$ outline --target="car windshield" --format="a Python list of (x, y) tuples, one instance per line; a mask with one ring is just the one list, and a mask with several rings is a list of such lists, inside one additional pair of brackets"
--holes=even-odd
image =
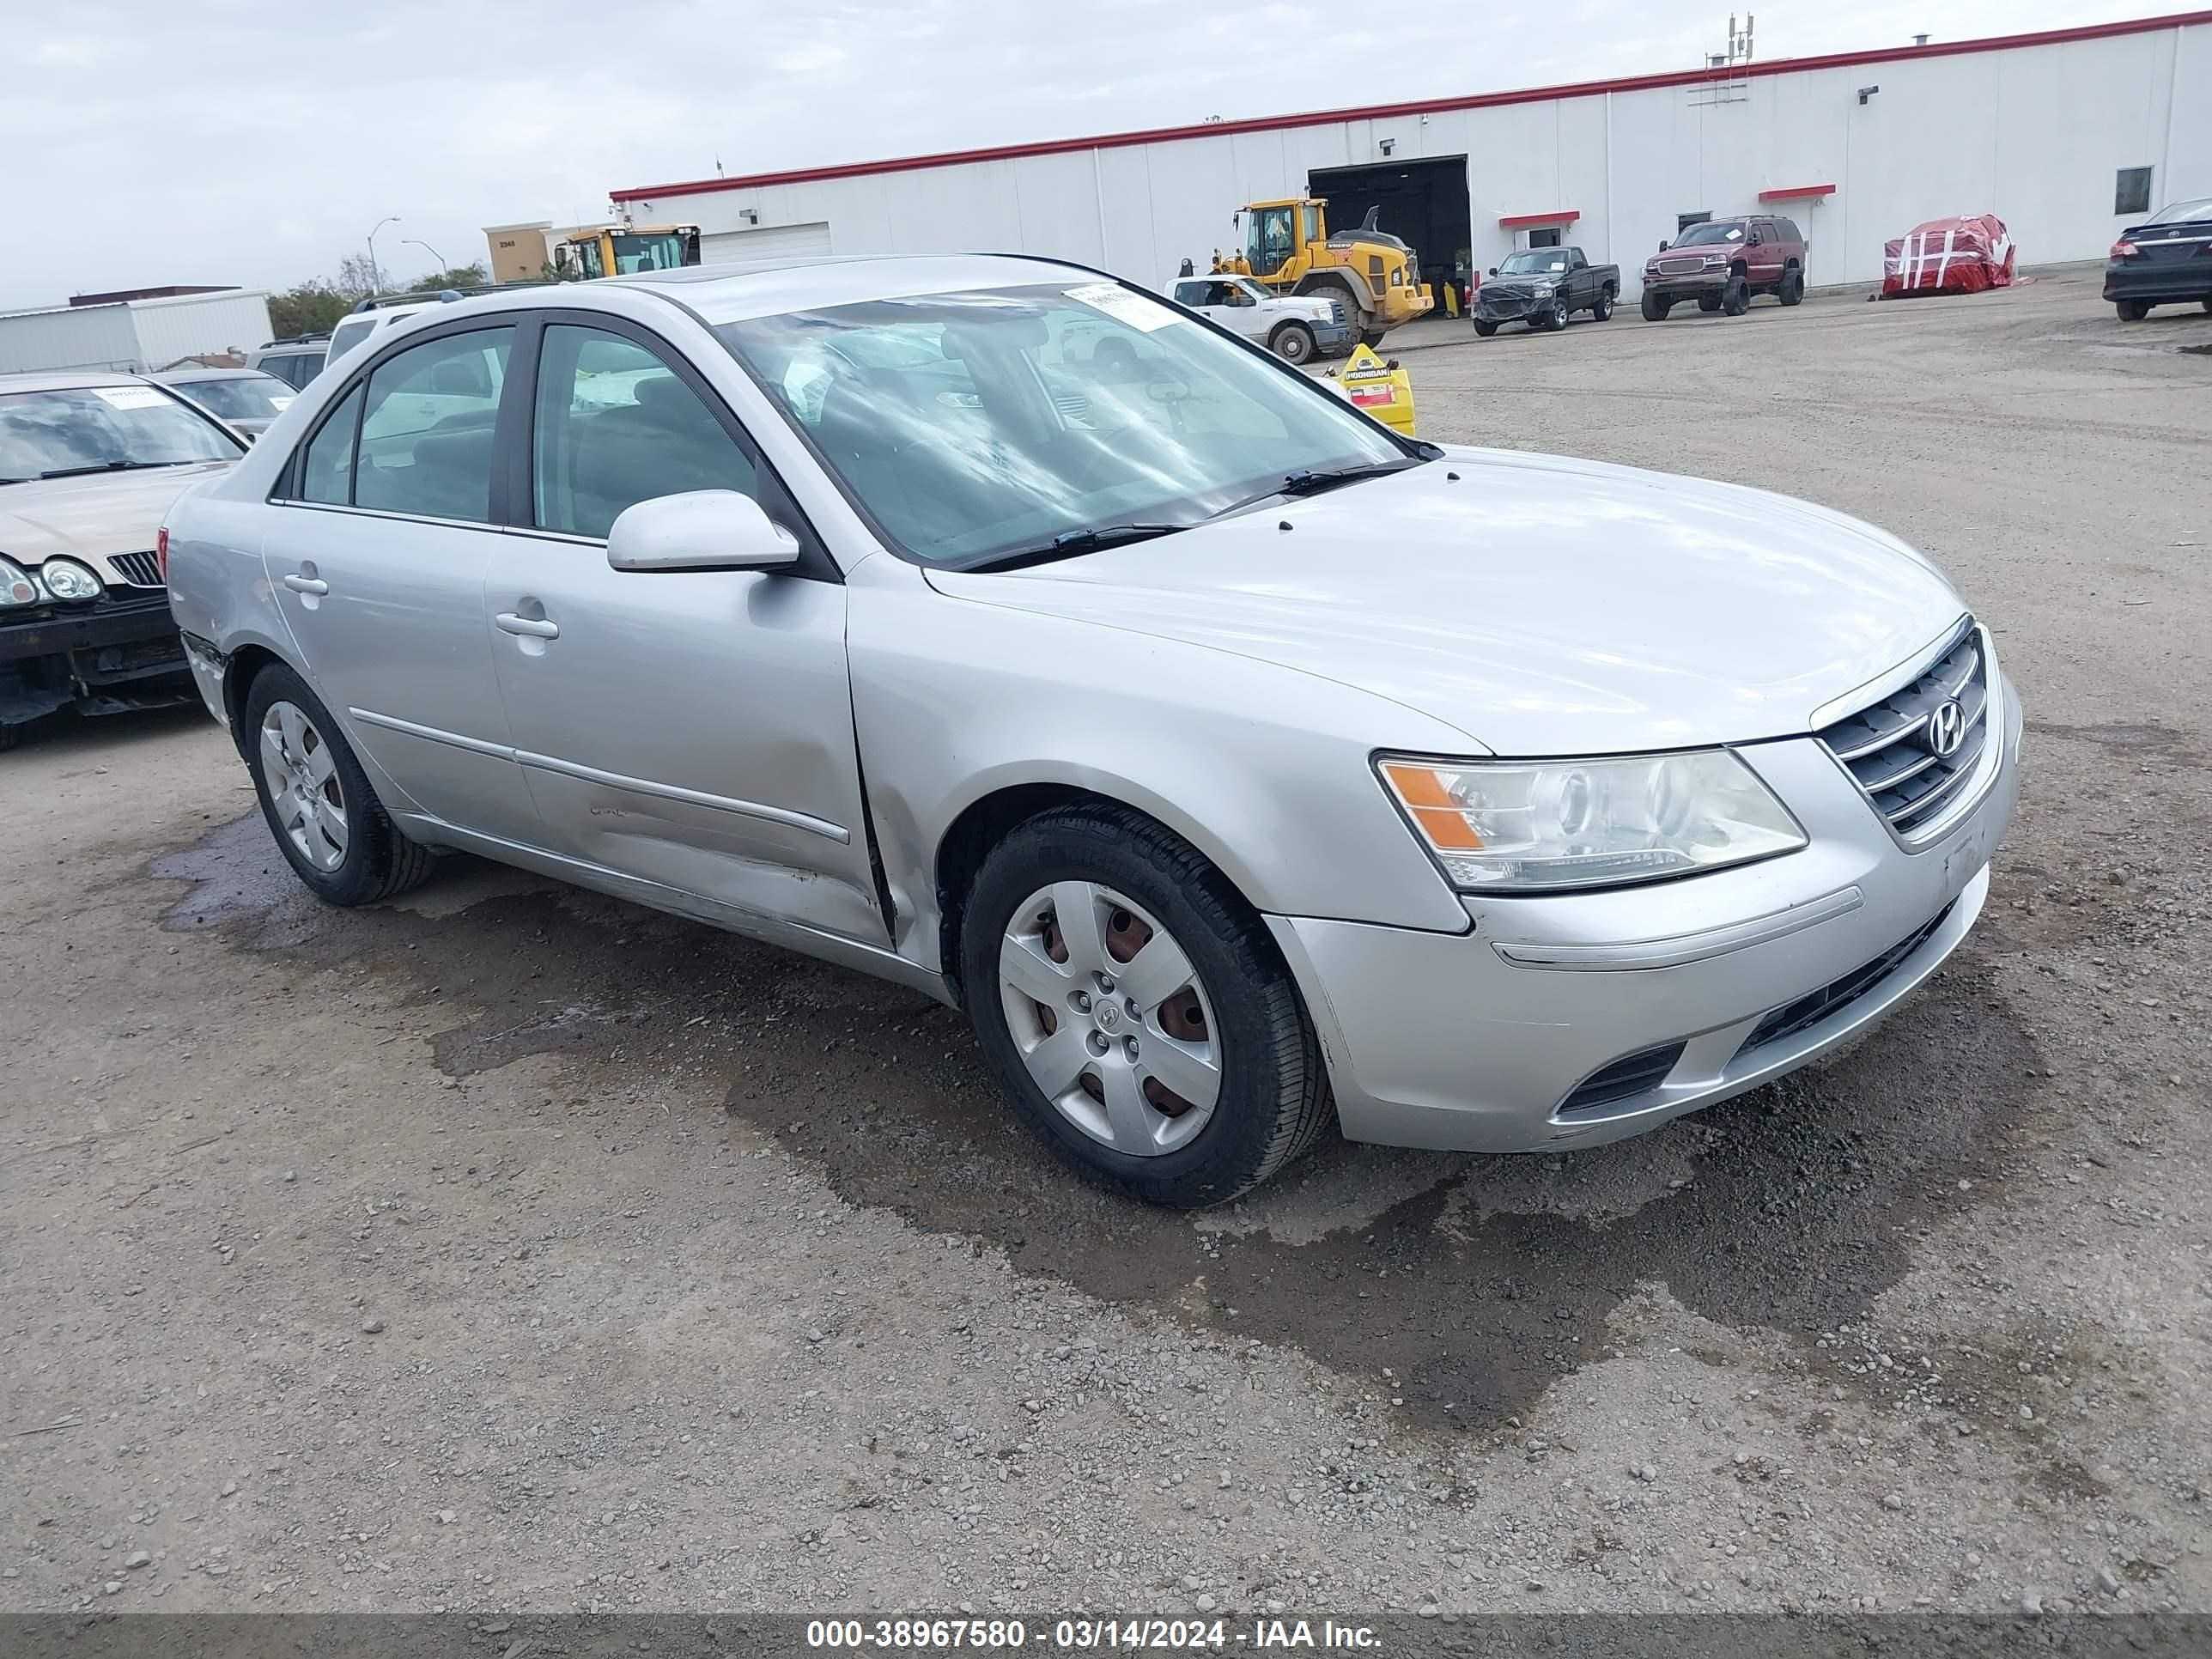
[(1559, 249), (1518, 252), (1506, 258), (1498, 267), (1500, 275), (1540, 274), (1564, 273), (1568, 268), (1567, 256)]
[(876, 301), (729, 323), (715, 331), (878, 527), (908, 556), (929, 563), (966, 568), (1090, 530), (1182, 528), (1251, 501), (1293, 473), (1413, 464), (1414, 455), (1342, 400), (1148, 296), (1111, 282), (1066, 282)]
[(1744, 232), (1742, 225), (1725, 222), (1706, 222), (1691, 226), (1681, 233), (1675, 246), (1692, 246), (1735, 242), (1743, 240)]
[(171, 381), (172, 386), (188, 398), (228, 419), (269, 420), (289, 405), (294, 394), (290, 386), (270, 376), (263, 375), (191, 381)]
[(174, 465), (236, 458), (244, 452), (229, 434), (162, 390), (139, 383), (0, 394), (0, 483), (16, 483), (61, 474)]
[(2165, 224), (2212, 220), (2212, 197), (2175, 203), (2164, 208), (2147, 223)]

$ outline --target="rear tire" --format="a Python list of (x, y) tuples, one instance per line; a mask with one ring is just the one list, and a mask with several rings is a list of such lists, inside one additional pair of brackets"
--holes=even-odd
[(1801, 303), (1804, 296), (1804, 283), (1802, 270), (1792, 268), (1785, 272), (1778, 295), (1779, 303), (1785, 307), (1794, 307)]
[(325, 902), (347, 908), (393, 896), (419, 884), (432, 871), (436, 855), (407, 838), (392, 824), (332, 715), (296, 673), (280, 664), (264, 668), (252, 681), (243, 710), (249, 769), (271, 836), (303, 884)]
[[(1226, 1202), (1260, 1183), (1310, 1148), (1333, 1109), (1318, 1047), (1290, 975), (1257, 914), (1204, 857), (1159, 824), (1129, 810), (1101, 805), (1055, 810), (1017, 828), (986, 858), (964, 910), (960, 948), (965, 1000), (981, 1045), (1000, 1075), (1016, 1113), (1060, 1158), (1083, 1175), (1152, 1203), (1185, 1208)], [(1171, 1112), (1155, 1110), (1150, 1045), (1162, 1040), (1172, 1003), (1182, 1007), (1184, 1040), (1212, 1058), (1213, 1099)], [(1189, 988), (1131, 1022), (1115, 1004), (1127, 994), (1150, 1003), (1158, 984), (1140, 987), (1141, 965), (1163, 936), (1178, 951)], [(1071, 1058), (1082, 1067), (1066, 1089), (1049, 1096), (1039, 1075), (1058, 1073)], [(1089, 921), (1060, 928), (1061, 896), (1091, 905)], [(1101, 1127), (1133, 1085), (1145, 1109)], [(1133, 1153), (1109, 1142), (1125, 1122), (1134, 1123)], [(1085, 1041), (1050, 1056), (1040, 1052), (1079, 1029)], [(1127, 917), (1139, 911), (1135, 955), (1125, 955)], [(1122, 984), (1084, 965), (1094, 955), (1109, 973), (1127, 964)], [(1176, 1126), (1193, 1109), (1207, 1114), (1181, 1139)], [(1148, 976), (1168, 984), (1179, 969)], [(1048, 1020), (1037, 1012), (1066, 1002)], [(1051, 1001), (1032, 1000), (1033, 984)]]
[(1592, 307), (1592, 320), (1601, 323), (1609, 320), (1616, 299), (1612, 290), (1607, 289), (1601, 292)]
[(1495, 321), (1476, 319), (1473, 325), (1474, 331), (1479, 337), (1486, 338), (1493, 337), (1497, 331), (1498, 325)]
[(1361, 343), (1371, 349), (1380, 346), (1383, 341), (1386, 331), (1375, 328), (1364, 330), (1360, 336)]
[(2151, 309), (2151, 302), (2141, 301), (2122, 301), (2116, 302), (2117, 313), (2122, 321), (2132, 322), (2144, 320)]
[(2212, 313), (2212, 297), (2207, 297), (2200, 302), (2203, 310), (2209, 313)]
[(1652, 322), (1662, 321), (1668, 316), (1672, 302), (1646, 289), (1640, 298), (1640, 313), (1645, 320)]
[(1297, 365), (1309, 362), (1316, 354), (1316, 340), (1311, 330), (1303, 323), (1291, 322), (1279, 326), (1270, 338), (1270, 348), (1285, 362)]
[(27, 727), (27, 723), (17, 724), (0, 724), (0, 754), (14, 750), (19, 745)]

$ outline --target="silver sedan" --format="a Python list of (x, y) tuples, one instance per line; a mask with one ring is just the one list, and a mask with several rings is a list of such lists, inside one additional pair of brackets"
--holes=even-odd
[(1641, 1131), (1800, 1066), (1873, 1023), (1935, 969), (1975, 921), (2015, 795), (2021, 714), (1984, 629), (1934, 566), (1890, 536), (1834, 513), (1758, 491), (1587, 463), (1407, 441), (1194, 314), (1092, 271), (1026, 258), (849, 260), (732, 274), (707, 268), (473, 299), (409, 319), (299, 397), (234, 471), (185, 495), (167, 528), (173, 600), (208, 708), (231, 728), (279, 848), (307, 886), (340, 905), (390, 896), (453, 848), (503, 860), (889, 977), (966, 1009), (1017, 1112), (1076, 1167), (1156, 1202), (1216, 1203), (1267, 1179), (1335, 1121), (1355, 1139), (1494, 1152), (1583, 1146)]

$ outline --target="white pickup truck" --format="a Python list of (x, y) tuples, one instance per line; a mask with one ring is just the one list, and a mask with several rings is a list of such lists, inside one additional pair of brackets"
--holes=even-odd
[(1213, 273), (1171, 278), (1167, 289), (1176, 301), (1224, 327), (1263, 344), (1291, 363), (1303, 363), (1319, 355), (1335, 355), (1351, 350), (1357, 337), (1332, 299), (1313, 295), (1294, 297), (1279, 295), (1252, 277), (1235, 274)]

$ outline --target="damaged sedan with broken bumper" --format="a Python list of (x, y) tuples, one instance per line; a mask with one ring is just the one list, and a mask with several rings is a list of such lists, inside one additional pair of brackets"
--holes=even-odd
[(183, 489), (227, 469), (246, 448), (235, 433), (164, 388), (130, 375), (91, 373), (0, 376), (0, 749), (11, 748), (31, 723), (61, 710), (103, 714), (178, 702), (191, 696), (191, 683), (179, 632), (169, 610), (156, 539), (161, 517)]

